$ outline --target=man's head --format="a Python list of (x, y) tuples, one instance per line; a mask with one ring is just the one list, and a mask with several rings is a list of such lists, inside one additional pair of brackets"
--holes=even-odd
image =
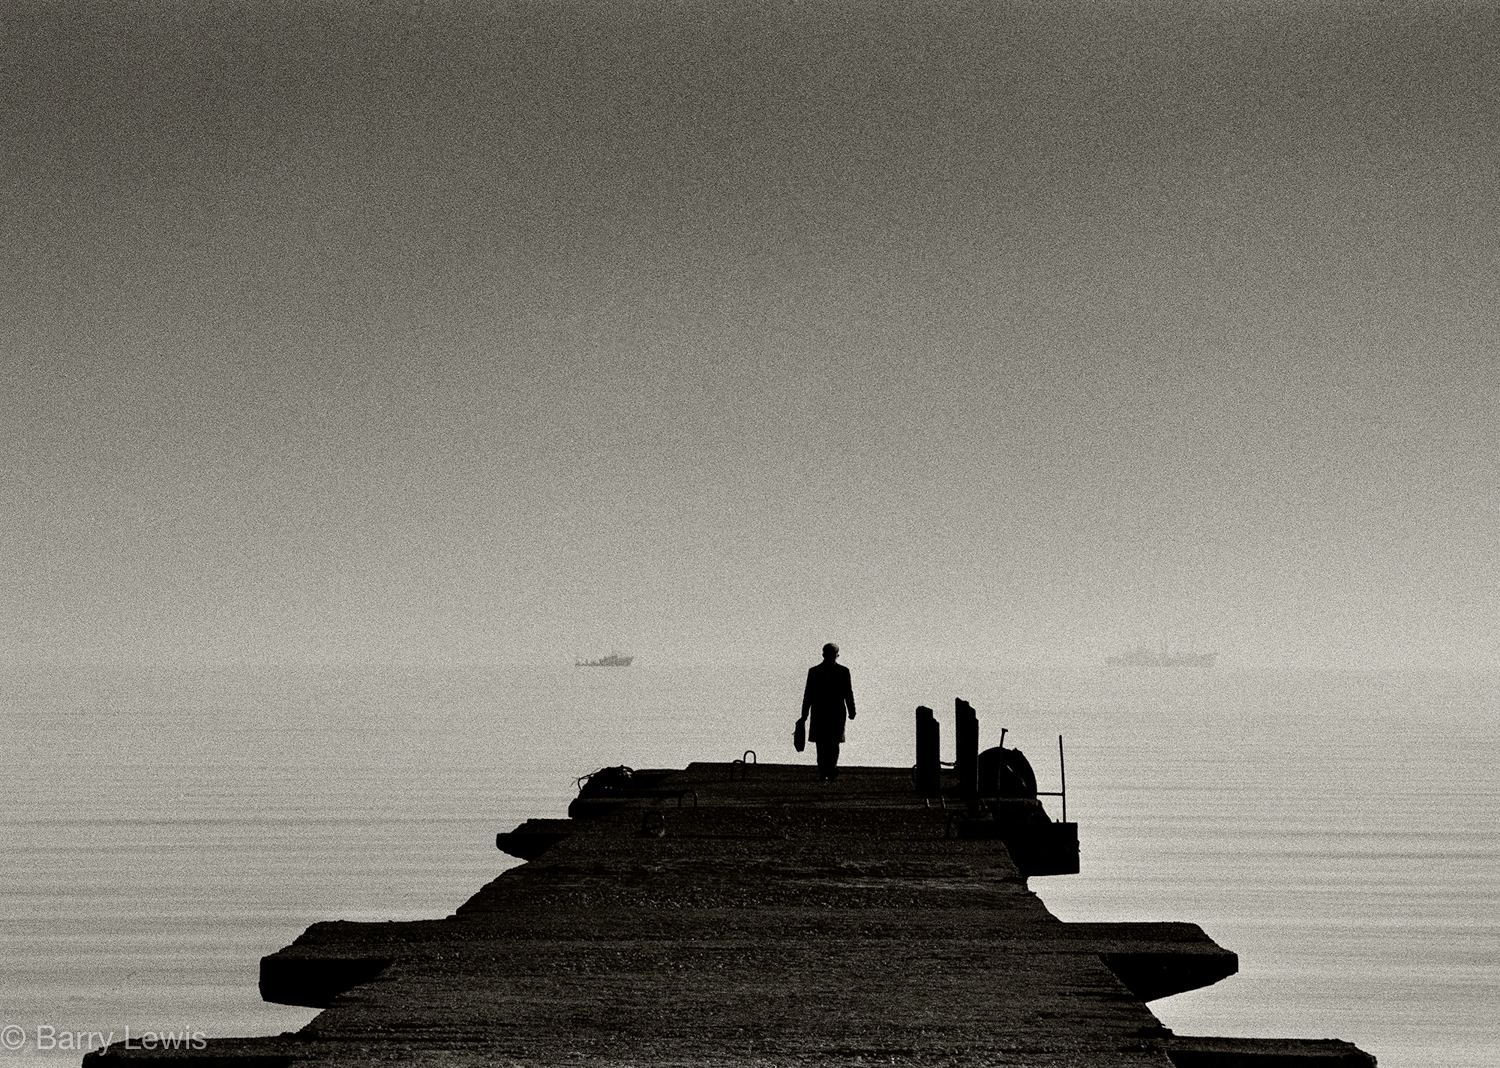
[(838, 657), (839, 653), (839, 647), (833, 643), (826, 643), (822, 649), (822, 654), (825, 660), (832, 661)]

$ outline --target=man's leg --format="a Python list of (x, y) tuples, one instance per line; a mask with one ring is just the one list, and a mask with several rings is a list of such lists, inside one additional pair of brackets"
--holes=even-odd
[(817, 759), (820, 777), (821, 779), (830, 780), (837, 776), (837, 766), (839, 757), (840, 743), (836, 742), (817, 742)]

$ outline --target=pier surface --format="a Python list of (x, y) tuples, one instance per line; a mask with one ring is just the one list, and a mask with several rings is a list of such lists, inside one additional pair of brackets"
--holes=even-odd
[(262, 963), (261, 991), (268, 1000), (325, 1008), (303, 1031), (270, 1038), (212, 1040), (200, 1051), (108, 1050), (85, 1058), (85, 1065), (156, 1064), (265, 1068), (294, 1064), (360, 1066), (402, 1062), (440, 1065), (954, 1065), (1200, 1068), (1374, 1065), (1374, 1059), (1342, 1041), (1187, 1038), (1164, 1029), (1146, 1002), (1217, 981), (1237, 970), (1237, 959), (1191, 923), (1070, 924), (1054, 918), (1027, 885), (1028, 874), (1076, 868), (1076, 834), (1071, 825), (1051, 823), (1036, 801), (997, 802), (980, 814), (918, 797), (908, 769), (848, 767), (834, 783), (820, 783), (808, 765), (704, 764), (647, 773), (574, 802), (569, 819), (533, 820), (499, 837), (500, 846), (529, 860), (487, 884), (448, 919), (394, 923), (321, 922)]

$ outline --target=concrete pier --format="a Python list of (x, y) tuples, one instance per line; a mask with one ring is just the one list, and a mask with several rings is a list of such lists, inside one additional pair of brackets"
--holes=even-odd
[(1233, 975), (1238, 959), (1191, 923), (1066, 924), (1051, 915), (1026, 881), (1040, 872), (1077, 870), (1077, 827), (1052, 822), (1034, 798), (979, 805), (958, 797), (923, 798), (906, 768), (846, 768), (833, 783), (819, 783), (813, 767), (734, 762), (643, 772), (587, 788), (565, 819), (535, 819), (499, 836), (498, 845), (528, 861), (486, 885), (448, 919), (407, 923), (320, 923), (262, 962), (261, 991), (268, 1000), (325, 1009), (302, 1032), (264, 1039), (217, 1039), (198, 1052), (106, 1051), (84, 1063), (244, 1066), (389, 1064), (392, 1060), (445, 1065), (955, 1065), (1198, 1068), (1374, 1065), (1374, 1059), (1344, 1041), (1197, 1039), (1171, 1034), (1146, 1003)]

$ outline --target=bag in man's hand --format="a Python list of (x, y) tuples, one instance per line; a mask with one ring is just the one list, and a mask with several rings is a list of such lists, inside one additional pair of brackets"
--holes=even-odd
[(806, 725), (805, 720), (799, 719), (796, 723), (794, 730), (794, 746), (797, 752), (803, 752), (806, 745)]

